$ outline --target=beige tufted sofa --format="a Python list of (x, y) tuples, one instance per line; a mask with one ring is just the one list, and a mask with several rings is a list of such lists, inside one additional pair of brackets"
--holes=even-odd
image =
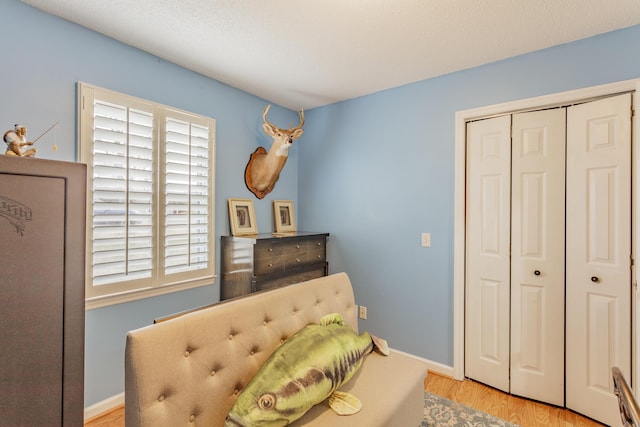
[[(346, 274), (339, 273), (298, 284), (221, 303), (185, 314), (131, 332), (127, 335), (125, 362), (125, 419), (127, 427), (174, 427), (178, 426), (221, 427), (238, 394), (276, 347), (306, 324), (316, 323), (323, 315), (334, 312), (342, 313), (346, 321), (357, 330), (356, 308), (351, 284)], [(418, 427), (423, 419), (423, 394), (426, 365), (420, 359), (393, 351), (388, 358), (373, 353), (368, 356), (358, 374), (341, 389), (360, 397), (364, 407), (357, 415), (339, 417), (325, 403), (316, 405), (292, 426), (356, 427)]]

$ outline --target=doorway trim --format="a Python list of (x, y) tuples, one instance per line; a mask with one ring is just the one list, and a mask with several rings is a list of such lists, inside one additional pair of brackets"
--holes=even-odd
[[(463, 380), (465, 376), (464, 370), (465, 287), (466, 220), (465, 215), (466, 191), (465, 179), (466, 173), (466, 125), (468, 121), (487, 118), (494, 116), (566, 105), (587, 101), (624, 92), (635, 91), (632, 102), (634, 111), (639, 111), (640, 101), (640, 78), (624, 81), (503, 103), (459, 111), (455, 114), (455, 179), (454, 202), (454, 218), (453, 309), (454, 313), (453, 370), (453, 377), (458, 380)], [(640, 124), (638, 114), (634, 114), (631, 121), (632, 147), (632, 255), (640, 254), (640, 209), (636, 209), (636, 203), (640, 198), (640, 164), (639, 141), (636, 141)], [(631, 355), (632, 388), (636, 391), (638, 383), (636, 366), (640, 366), (640, 316), (636, 316), (636, 308), (639, 304), (640, 294), (637, 290), (636, 265), (631, 270), (632, 292), (632, 332)]]

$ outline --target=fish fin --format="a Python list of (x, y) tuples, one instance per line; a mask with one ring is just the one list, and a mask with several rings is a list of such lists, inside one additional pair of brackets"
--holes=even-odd
[(362, 402), (358, 398), (351, 394), (344, 392), (339, 391), (335, 391), (328, 397), (328, 403), (330, 407), (336, 414), (341, 415), (352, 415), (359, 412), (362, 407)]
[(385, 356), (388, 356), (390, 352), (388, 344), (386, 340), (375, 336), (371, 335), (372, 340), (374, 344), (374, 349), (375, 349), (381, 354)]
[(320, 325), (322, 326), (326, 326), (332, 324), (338, 324), (342, 326), (346, 324), (341, 314), (337, 313), (332, 313), (324, 316), (320, 319)]

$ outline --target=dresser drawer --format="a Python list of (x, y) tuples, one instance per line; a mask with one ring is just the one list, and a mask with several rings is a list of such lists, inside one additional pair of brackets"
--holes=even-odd
[(325, 262), (317, 265), (301, 269), (295, 273), (277, 277), (272, 277), (256, 278), (255, 283), (255, 290), (258, 291), (273, 289), (283, 286), (294, 284), (320, 277), (325, 276), (327, 272), (327, 267)]
[(318, 252), (306, 252), (297, 254), (295, 257), (287, 258), (285, 260), (285, 270), (290, 270), (298, 268), (306, 265), (324, 262), (325, 260), (325, 253), (317, 251)]
[(307, 246), (307, 250), (310, 252), (320, 251), (323, 253), (327, 252), (326, 251), (326, 238), (324, 237), (316, 237), (312, 238), (308, 238), (306, 242)]
[(254, 258), (266, 258), (279, 256), (283, 254), (284, 246), (280, 242), (276, 241), (257, 241), (254, 246)]
[(285, 270), (285, 266), (286, 258), (282, 256), (265, 256), (267, 257), (255, 258), (254, 263), (254, 275), (257, 276), (266, 275), (274, 273), (281, 272)]

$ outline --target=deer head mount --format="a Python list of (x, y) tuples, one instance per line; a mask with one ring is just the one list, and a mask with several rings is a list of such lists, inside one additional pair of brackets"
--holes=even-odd
[(288, 129), (282, 129), (277, 127), (268, 121), (266, 117), (271, 105), (267, 105), (263, 113), (263, 128), (266, 134), (270, 135), (273, 139), (271, 146), (268, 152), (264, 147), (258, 147), (251, 156), (245, 170), (245, 182), (250, 191), (259, 199), (263, 198), (272, 191), (287, 160), (288, 156), (288, 152), (294, 140), (299, 138), (303, 134), (304, 114), (303, 110), (299, 111), (300, 123), (298, 126)]

